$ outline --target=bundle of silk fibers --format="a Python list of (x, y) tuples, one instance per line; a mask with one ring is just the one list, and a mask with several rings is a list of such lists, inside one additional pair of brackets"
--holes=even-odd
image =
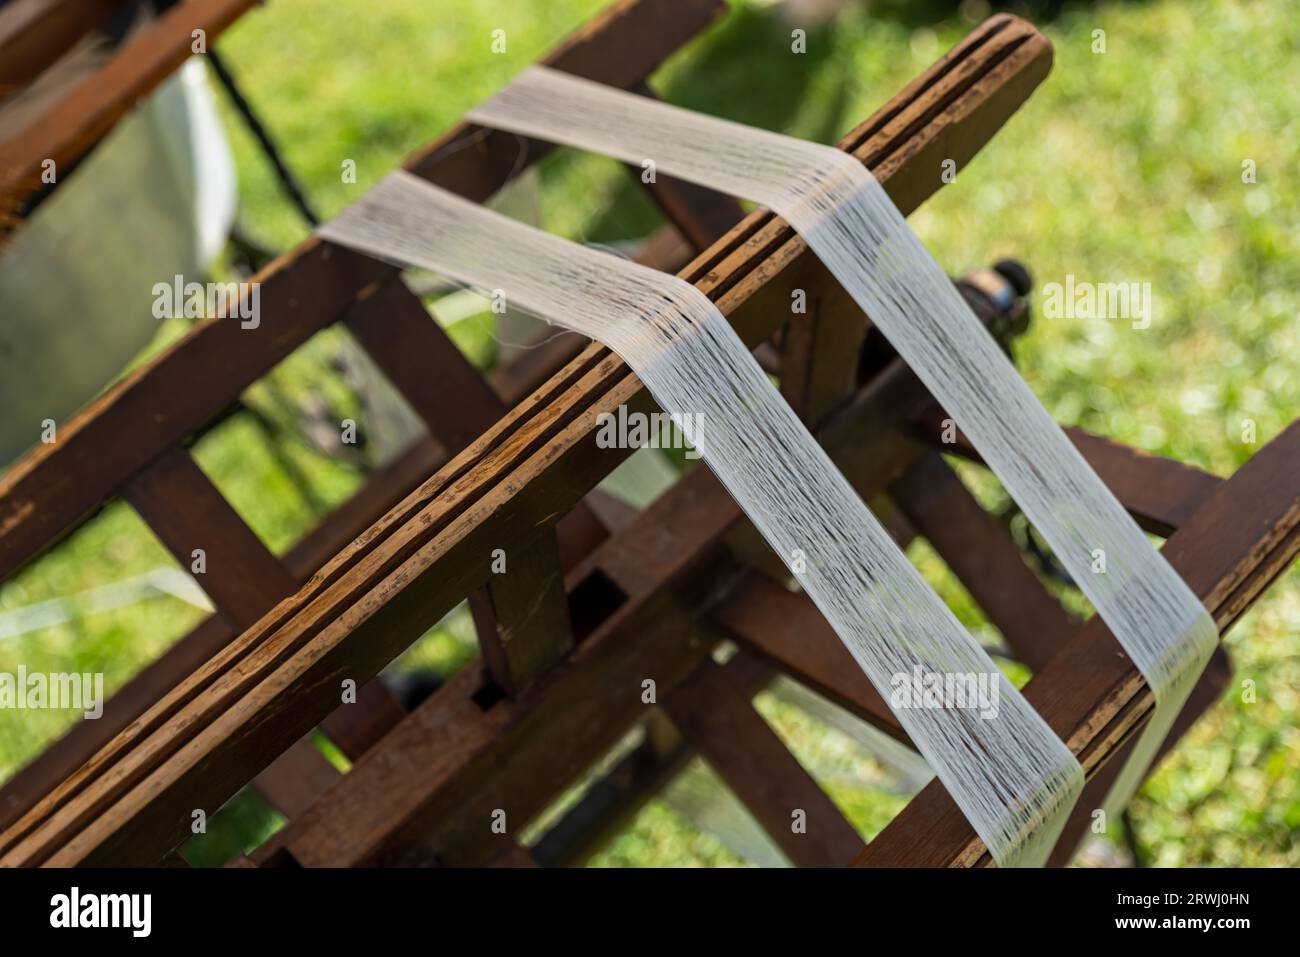
[(764, 204), (788, 220), (959, 425), (1094, 606), (1149, 684), (1159, 705), (1129, 763), (1112, 788), (1107, 806), (1121, 807), (1133, 793), (1218, 642), (1217, 628), (1201, 602), (1148, 540), (1050, 416), (914, 234), (878, 182), (862, 164), (844, 151), (697, 114), (542, 67), (534, 67), (468, 116), (477, 123), (609, 155), (634, 164), (654, 163), (658, 171)]
[(717, 309), (700, 291), (683, 280), (553, 236), (500, 216), (399, 171), (318, 232), (327, 239), (394, 263), (434, 270), (480, 289), (503, 292), (511, 305), (604, 342), (627, 362), (666, 412), (699, 424), (692, 434), (704, 459), (801, 584), (885, 699), (896, 678), (917, 673), (964, 677), (997, 687), (996, 708), (897, 708), (898, 719), (1001, 865), (1044, 863), (1083, 785), (1083, 772), (1071, 753), (928, 586), (789, 407)]

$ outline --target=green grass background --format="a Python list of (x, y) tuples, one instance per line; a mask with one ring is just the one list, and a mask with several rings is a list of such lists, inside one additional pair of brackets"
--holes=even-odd
[[(939, 261), (954, 276), (1007, 255), (1026, 261), (1040, 286), (1072, 274), (1079, 280), (1151, 282), (1157, 308), (1152, 328), (1136, 331), (1120, 320), (1036, 320), (1016, 351), (1021, 371), (1056, 418), (1228, 475), (1300, 412), (1300, 280), (1297, 147), (1300, 142), (1300, 19), (1287, 4), (1162, 0), (1067, 7), (1038, 21), (1055, 45), (1055, 69), (1038, 91), (980, 155), (910, 221)], [(605, 5), (603, 0), (434, 2), (341, 0), (325, 10), (307, 0), (279, 0), (245, 17), (217, 43), (319, 209), (332, 214)], [(1162, 865), (1300, 864), (1300, 576), (1293, 568), (1227, 638), (1239, 679), (1255, 683), (1253, 704), (1234, 686), (1153, 776), (1132, 806), (1136, 842), (1145, 858)], [(807, 138), (832, 143), (967, 32), (988, 11), (979, 4), (848, 3), (828, 24), (809, 25), (807, 54), (790, 53), (791, 20), (773, 4), (734, 2), (730, 16), (662, 69), (655, 86), (672, 103)], [(198, 443), (197, 460), (269, 546), (281, 552), (362, 480), (361, 471), (292, 441), (274, 444), (243, 415), (229, 420)], [(200, 610), (165, 595), (0, 642), (0, 669), (104, 671), (111, 690), (202, 618)], [(115, 504), (0, 590), (0, 612), (96, 587), (172, 561), (128, 506)], [(609, 161), (560, 152), (541, 167), (541, 221), (552, 232), (597, 242), (636, 238), (652, 230), (660, 218), (626, 175)], [(867, 758), (838, 733), (773, 699), (761, 708), (864, 834), (876, 832), (903, 800), (878, 788)], [(710, 865), (739, 860), (662, 801), (654, 801), (594, 862), (605, 865)], [(307, 234), (246, 131), (219, 93), (239, 172), (242, 228), (270, 248), (285, 249)], [(337, 333), (325, 332), (275, 371), (274, 383), (294, 401), (318, 394), (339, 414), (356, 413), (327, 364)], [(67, 713), (0, 711), (0, 780), (10, 775), (74, 720)], [(193, 852), (193, 860), (217, 861), (276, 825), (274, 817), (247, 795), (223, 812), (240, 823)], [(473, 641), (463, 616), (434, 631), (406, 662), (450, 672), (469, 656)], [(988, 635), (988, 623), (922, 544), (913, 556), (970, 628)], [(470, 320), (453, 334), (480, 366), (495, 360), (483, 323)], [(264, 383), (247, 400), (284, 416)], [(344, 185), (339, 172), (344, 159), (356, 161), (359, 182)], [(507, 31), (506, 54), (489, 52), (496, 28)], [(303, 496), (285, 463), (305, 475), (312, 495)], [(1245, 160), (1254, 160), (1257, 183), (1241, 182)], [(1257, 442), (1242, 442), (1243, 421), (1255, 423)], [(1093, 53), (1095, 30), (1105, 30), (1106, 53)], [(171, 322), (159, 332), (159, 345), (182, 331)]]

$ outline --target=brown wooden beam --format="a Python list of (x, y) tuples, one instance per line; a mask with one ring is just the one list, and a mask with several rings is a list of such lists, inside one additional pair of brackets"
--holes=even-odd
[(738, 585), (710, 610), (708, 624), (784, 673), (900, 741), (911, 744), (899, 722), (812, 601), (804, 593), (790, 591), (762, 577), (751, 576)]
[(126, 0), (13, 0), (0, 8), (0, 99), (33, 80), (124, 4)]
[[(197, 465), (186, 449), (177, 445), (129, 482), (123, 494), (184, 569), (191, 568), (194, 551), (201, 550), (206, 568), (197, 578), (221, 614), (230, 618), (242, 630), (253, 626), (269, 609), (296, 589), (298, 582), (254, 534)], [(305, 736), (256, 776), (253, 786), (273, 807), (290, 817), (321, 793), (339, 774)], [(373, 727), (387, 721), (395, 724), (405, 712), (382, 683), (371, 681), (355, 703), (338, 705), (334, 727), (351, 730), (358, 725)]]
[[(528, 821), (645, 714), (641, 683), (651, 678), (662, 696), (706, 659), (709, 643), (696, 640), (677, 603), (665, 604), (668, 595), (689, 583), (718, 582), (717, 591), (688, 598), (701, 617), (725, 608), (729, 587), (746, 588), (740, 569), (719, 561), (730, 532), (743, 520), (739, 508), (708, 470), (696, 468), (569, 574), (569, 593), (605, 607), (605, 616), (563, 665), (520, 702), (498, 701), (486, 709), (464, 705), (483, 689), (476, 669), (471, 665), (420, 707), (328, 797), (278, 835), (288, 853), (301, 864), (339, 866), (400, 862), (480, 863), (493, 852), (495, 838), (479, 825), (494, 808), (505, 808), (511, 821)], [(897, 426), (931, 399), (902, 361), (898, 359), (823, 429), (836, 462), (856, 461), (856, 471), (848, 473), (865, 499), (870, 499), (923, 448), (900, 437)], [(743, 624), (721, 614), (730, 635), (755, 648)], [(842, 694), (861, 713), (871, 710), (852, 684)], [(811, 649), (839, 643), (819, 617), (822, 639)], [(791, 667), (801, 674), (813, 673), (816, 666), (805, 661)], [(447, 741), (460, 742), (452, 754), (441, 753)]]
[[(1093, 812), (1102, 807), (1111, 787), (1137, 743), (1136, 738), (1130, 738), (1087, 783), (1065, 826), (1054, 850), (1048, 861), (1048, 866), (1057, 867), (1067, 866), (1073, 858), (1081, 840), (1094, 822)], [(1191, 727), (1220, 697), (1232, 678), (1232, 666), (1225, 649), (1220, 647), (1215, 652), (1157, 753), (1153, 769)], [(1108, 829), (1114, 822), (1105, 822)]]
[(287, 818), (292, 818), (301, 813), (323, 794), (341, 777), (341, 773), (330, 763), (311, 740), (309, 735), (298, 741), (276, 759), (275, 763), (259, 774), (254, 782), (259, 794), (273, 807)]
[(700, 753), (747, 808), (790, 861), (804, 867), (844, 867), (865, 844), (832, 801), (793, 756), (773, 730), (754, 708), (744, 689), (745, 671), (753, 668), (753, 662), (742, 655), (721, 667), (707, 661), (667, 696), (663, 706), (686, 740)]
[[(1165, 544), (1162, 553), (1211, 613), (1223, 633), (1300, 552), (1300, 484), (1295, 480), (1300, 456), (1300, 421), (1292, 424), (1218, 488)], [(1101, 619), (1093, 617), (1024, 688), (1025, 696), (1070, 748), (1091, 778), (1144, 725), (1155, 705), (1150, 689)], [(862, 866), (972, 866), (987, 862), (987, 851), (941, 786), (932, 782), (871, 843), (856, 863)]]
[[(126, 479), (219, 412), (243, 389), (321, 327), (340, 316), (393, 365), (400, 360), (384, 342), (386, 309), (391, 305), (412, 312), (390, 283), (367, 283), (375, 276), (396, 274), (359, 259), (351, 260), (353, 269), (311, 241), (255, 277), (280, 298), (264, 300), (268, 322), (257, 330), (239, 330), (217, 319), (203, 323), (172, 348), (146, 364), (61, 428), (58, 445), (38, 447), (0, 478), (0, 580), (8, 577), (39, 552), (55, 543), (115, 493)], [(111, 698), (102, 721), (79, 724), (6, 783), (0, 794), (0, 828), (9, 826), (101, 746), (238, 633), (225, 617), (215, 616), (170, 649)], [(670, 0), (623, 0), (584, 27), (545, 61), (556, 67), (612, 83), (637, 83), (668, 53), (724, 10), (721, 0), (693, 0), (672, 4), (673, 18), (663, 17)], [(286, 555), (285, 564), (302, 582), (447, 459), (447, 450), (426, 438), (385, 469)], [(516, 144), (461, 123), (407, 165), (445, 187), (482, 200), (545, 152), (540, 146), (521, 157)], [(492, 372), (491, 384), (507, 407), (515, 405), (585, 347), (586, 339), (566, 335), (524, 354), (520, 361)]]
[[(1133, 448), (1074, 426), (1066, 426), (1063, 431), (1144, 530), (1166, 537), (1183, 524), (1223, 482), (1222, 478), (1188, 464)], [(944, 411), (935, 405), (915, 426), (916, 434), (939, 451), (982, 463), (982, 459), (964, 434), (953, 425)], [(946, 433), (953, 441), (946, 441), (942, 438)]]
[[(206, 619), (114, 693), (105, 704), (104, 715), (96, 722), (79, 722), (0, 787), (0, 828), (7, 827), (143, 712), (243, 630), (220, 612)], [(446, 462), (448, 455), (439, 443), (424, 436), (389, 464), (376, 471), (355, 495), (337, 508), (283, 555), (283, 563), (299, 585), (307, 581), (319, 568)], [(358, 689), (358, 703), (367, 704), (364, 708), (339, 707), (320, 726), (341, 750), (353, 761), (406, 713), (385, 690), (371, 682)], [(560, 520), (557, 526), (562, 563), (567, 569), (584, 556), (604, 537), (603, 527), (592, 528), (589, 513), (575, 510)], [(503, 402), (538, 374), (536, 355), (544, 350), (533, 350), (520, 359), (495, 371), (489, 379)], [(561, 366), (565, 363), (556, 353), (549, 358)]]
[(194, 552), (201, 551), (206, 570), (195, 578), (220, 611), (225, 614), (242, 629), (250, 628), (268, 609), (295, 590), (297, 583), (239, 516), (194, 461), (187, 449), (176, 445), (126, 485), (123, 495), (186, 572), (194, 566)]
[(890, 486), (890, 493), (917, 532), (927, 540), (971, 594), (1020, 660), (1034, 670), (1041, 668), (1075, 626), (1059, 602), (1046, 589), (1027, 564), (1004, 525), (982, 508), (937, 452), (924, 456)]
[(110, 131), (122, 116), (193, 54), (193, 30), (204, 30), (208, 44), (251, 7), (255, 0), (188, 0), (165, 11), (156, 22), (129, 39), (103, 68), (75, 88), (39, 121), (0, 145), (0, 224), (9, 219), (30, 193), (41, 186), (42, 163), (52, 159), (61, 172)]

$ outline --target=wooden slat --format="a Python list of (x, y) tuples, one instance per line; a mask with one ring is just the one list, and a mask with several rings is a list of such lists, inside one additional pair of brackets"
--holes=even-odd
[(13, 212), (31, 191), (39, 187), (42, 161), (53, 159), (60, 170), (68, 166), (103, 137), (126, 112), (192, 55), (193, 29), (205, 30), (209, 44), (254, 4), (254, 0), (188, 0), (165, 11), (155, 23), (127, 41), (101, 70), (73, 90), (40, 120), (0, 146), (0, 221)]
[(288, 818), (293, 818), (305, 810), (341, 777), (340, 773), (324, 756), (309, 737), (304, 737), (293, 745), (254, 780), (257, 790), (274, 808)]
[[(454, 455), (494, 424), (507, 409), (489, 385), (401, 280), (386, 284), (375, 293), (376, 307), (351, 315), (347, 326), (426, 423), (432, 436)], [(471, 607), (486, 666), (496, 682), (507, 694), (517, 694), (572, 647), (556, 531), (548, 526), (530, 542), (501, 543), (506, 554), (506, 571), (489, 577), (487, 586), (471, 595)]]
[[(94, 722), (77, 722), (68, 733), (40, 754), (0, 788), (0, 829), (8, 826), (127, 725), (240, 633), (241, 628), (219, 613), (204, 621), (124, 685), (106, 701), (103, 717)], [(334, 511), (283, 556), (284, 565), (301, 584), (448, 459), (442, 447), (428, 437), (419, 440), (390, 464), (373, 473), (361, 490)], [(367, 706), (359, 710), (340, 706), (320, 725), (338, 747), (353, 761), (406, 714), (388, 692), (371, 682), (359, 688), (359, 700)], [(590, 513), (573, 511), (557, 524), (562, 562), (567, 569), (591, 551), (606, 534), (598, 521), (593, 528)], [(537, 374), (532, 352), (526, 368), (520, 371), (518, 362), (502, 367), (492, 378), (494, 389), (510, 391)]]
[[(330, 252), (309, 244), (257, 277), (286, 297), (277, 304), (266, 298), (267, 314), (281, 318), (272, 338), (240, 339), (229, 326), (208, 323), (63, 428), (57, 455), (42, 447), (0, 479), (0, 579), (8, 575), (63, 534), (113, 491), (117, 483), (170, 439), (191, 431), (335, 314), (335, 306), (360, 288), (364, 296), (344, 317), (364, 332), (383, 323), (383, 309), (393, 302), (384, 285), (363, 287), (375, 264), (358, 260), (351, 274)], [(100, 722), (84, 723), (5, 784), (0, 802), (0, 826), (7, 826), (81, 762), (231, 637), (220, 619), (211, 619), (115, 695)], [(578, 33), (548, 59), (555, 67), (614, 83), (633, 83), (652, 69), (663, 56), (724, 9), (718, 0), (696, 0), (675, 6), (671, 24), (659, 16), (665, 0), (634, 0), (617, 4)], [(378, 477), (386, 482), (365, 488), (285, 556), (287, 565), (303, 580), (447, 458), (437, 442), (424, 441)], [(515, 164), (517, 145), (500, 141), (474, 146), (475, 156), (510, 156), (509, 163), (485, 162), (482, 168), (447, 159), (446, 145), (478, 138), (481, 132), (462, 123), (409, 165), (442, 186), (482, 199), (544, 152), (537, 148)], [(565, 336), (525, 354), (523, 360), (495, 372), (490, 379), (504, 402), (514, 405), (575, 353), (586, 339)], [(152, 446), (116, 438), (139, 435), (133, 425), (143, 415), (158, 428), (144, 437)], [(175, 401), (198, 393), (202, 398), (182, 413)], [(343, 727), (340, 709), (338, 721), (326, 720), (336, 733)], [(385, 727), (380, 723), (371, 728), (368, 738)]]
[(709, 624), (786, 674), (898, 740), (910, 743), (901, 725), (820, 612), (805, 594), (787, 590), (763, 578), (752, 575), (710, 610)]
[[(625, 403), (636, 409), (650, 407), (640, 384), (606, 351), (593, 348), (483, 437), (353, 547), (338, 557), (295, 602), (300, 612), (290, 620), (291, 603), (236, 643), (145, 717), (133, 735), (123, 737), (33, 811), (29, 825), (50, 817), (11, 859), (21, 859), (34, 850), (54, 862), (123, 855), (137, 858), (174, 839), (175, 821), (164, 810), (171, 802), (228, 790), (258, 766), (260, 753), (286, 747), (316, 721), (339, 674), (371, 674), (472, 586), (492, 544), (554, 519), (625, 456), (620, 450), (597, 450), (594, 441), (595, 412)], [(914, 158), (931, 155), (937, 135), (972, 152), (1043, 77), (1051, 48), (1031, 27), (1013, 18), (995, 17), (932, 72), (917, 101), (900, 104), (884, 119), (866, 124), (877, 136), (851, 135), (844, 144), (871, 161), (887, 190), (897, 181), (914, 192), (895, 197), (905, 212), (939, 185), (931, 175), (900, 174)], [(756, 213), (686, 272), (736, 323), (742, 339), (759, 342), (772, 330), (758, 290), (774, 290), (771, 280), (807, 250), (801, 241), (771, 214)], [(117, 762), (121, 774), (93, 781), (106, 762)], [(127, 794), (144, 775), (157, 775), (147, 788)], [(10, 843), (29, 829), (25, 824), (8, 835)], [(729, 244), (750, 229), (742, 247)]]
[(489, 576), (487, 586), (470, 594), (470, 606), (488, 674), (505, 693), (515, 697), (573, 648), (574, 639), (569, 617), (558, 545), (554, 528), (546, 528), (531, 541), (500, 546), (505, 554), (506, 572)]
[[(447, 822), (462, 812), (473, 816), (459, 804), (485, 787), (500, 787), (495, 793), (511, 795), (513, 817), (529, 806), (525, 794), (533, 794), (537, 808), (545, 803), (546, 796), (566, 782), (563, 773), (548, 779), (540, 777), (539, 769), (551, 769), (547, 759), (563, 760), (568, 768), (593, 759), (600, 749), (594, 743), (584, 750), (560, 725), (553, 737), (550, 733), (549, 715), (529, 711), (529, 721), (522, 723), (522, 715), (511, 715), (502, 719), (508, 725), (529, 727), (531, 734), (523, 737), (502, 733), (491, 748), (481, 744), (461, 756), (458, 766), (442, 766), (432, 783), (415, 775), (426, 760), (419, 751), (408, 751), (404, 743), (394, 738), (383, 761), (353, 769), (358, 795), (342, 806), (321, 805), (299, 831), (292, 828), (305, 859), (320, 863), (344, 863), (350, 860), (340, 844), (330, 853), (321, 846), (339, 837), (335, 824), (345, 829), (362, 807), (375, 819), (369, 826), (371, 835), (382, 834), (386, 826), (378, 821), (403, 820), (401, 809), (382, 808), (382, 796), (396, 786), (383, 784), (383, 773), (411, 785), (406, 794), (419, 806), (418, 791), (429, 789), (430, 796), (425, 798), (430, 820), (442, 822), (442, 835), (447, 834)], [(480, 711), (465, 714), (466, 726), (459, 726), (454, 711), (458, 693), (473, 694), (475, 685), (470, 684), (461, 689), (447, 689), (425, 703), (422, 726), (442, 729), (438, 733), (451, 735), (453, 740), (478, 736), (469, 730), (482, 718)], [(876, 464), (884, 475), (891, 471), (887, 458), (904, 453), (898, 444), (891, 446), (887, 438), (893, 432), (883, 423), (874, 434), (876, 441), (865, 444), (863, 458)], [(861, 675), (842, 652), (845, 663), (828, 667), (829, 679), (812, 685), (853, 709), (855, 695), (835, 692), (835, 682), (842, 676)], [(652, 516), (638, 539), (643, 540), (653, 528), (656, 536), (664, 534), (666, 516), (679, 513), (679, 502), (670, 497), (663, 504), (663, 517)], [(906, 414), (906, 404), (898, 387), (892, 392), (880, 385), (876, 394), (878, 405)], [(604, 640), (615, 640), (612, 634), (601, 630), (589, 640), (589, 648), (594, 652)], [(486, 756), (493, 753), (513, 754), (512, 763), (499, 769), (497, 761)], [(422, 832), (416, 824), (409, 827), (436, 846), (441, 836), (436, 831)], [(616, 640), (631, 641), (638, 634), (632, 621), (624, 620), (627, 631)], [(810, 672), (806, 664), (802, 662), (786, 670), (803, 679)], [(640, 554), (635, 565), (654, 567), (657, 560), (650, 554)], [(613, 680), (607, 673), (587, 679), (604, 687)], [(854, 429), (833, 427), (827, 430), (832, 436), (852, 433)], [(619, 727), (619, 719), (612, 713), (605, 713), (604, 722)], [(799, 619), (790, 619), (793, 634), (803, 634)], [(410, 747), (422, 737), (414, 726), (410, 730)], [(736, 601), (735, 608), (755, 608), (752, 601)], [(530, 765), (526, 754), (545, 755)], [(785, 610), (756, 618), (784, 617)], [(896, 373), (910, 375), (900, 363), (895, 365)], [(689, 551), (685, 538), (677, 538), (679, 547)], [(652, 660), (651, 651), (640, 649), (646, 660)], [(344, 855), (338, 858), (315, 856), (332, 853)], [(838, 647), (838, 642), (831, 638), (826, 647)], [(567, 756), (572, 748), (578, 748), (578, 756)], [(626, 607), (633, 607), (637, 598), (634, 594)], [(859, 424), (868, 418), (859, 411)], [(871, 689), (863, 678), (862, 683), (868, 694)], [(743, 584), (736, 594), (745, 594)], [(689, 519), (686, 527), (696, 527)], [(371, 793), (369, 800), (359, 795)], [(380, 841), (375, 835), (366, 840)], [(869, 489), (862, 492), (870, 498)]]
[[(194, 548), (205, 550), (207, 567), (199, 581), (222, 615), (229, 616), (242, 630), (255, 624), (273, 605), (294, 591), (298, 583), (246, 525), (194, 461), (186, 449), (175, 446), (127, 484), (123, 494), (181, 565), (187, 568)], [(254, 787), (275, 808), (290, 817), (321, 794), (339, 774), (306, 737), (297, 742), (256, 777)], [(404, 712), (381, 683), (371, 682), (369, 694), (355, 705), (340, 705), (349, 716), (338, 720), (374, 724), (388, 717), (397, 720)], [(356, 710), (374, 714), (353, 715)]]
[(340, 751), (351, 761), (357, 760), (405, 717), (407, 711), (379, 677), (358, 686), (355, 703), (340, 705), (321, 722), (320, 728)]
[(426, 424), (430, 434), (451, 456), (460, 451), (495, 423), (506, 410), (498, 396), (401, 279), (379, 286), (366, 297), (368, 308), (352, 310), (344, 323)]
[[(650, 661), (660, 694), (667, 692), (706, 657), (707, 646), (685, 640), (679, 612), (666, 610), (658, 596), (691, 582), (733, 582), (738, 569), (717, 565), (714, 553), (742, 518), (739, 508), (708, 470), (696, 468), (635, 518), (569, 575), (571, 588), (599, 576), (626, 597), (579, 646), (559, 674), (548, 678), (523, 702), (498, 702), (488, 709), (467, 706), (481, 687), (471, 666), (419, 707), (323, 801), (280, 833), (286, 848), (301, 864), (338, 866), (437, 859), (451, 864), (478, 864), (496, 851), (481, 821), (496, 807), (508, 809), (510, 820), (528, 819), (543, 809), (556, 791), (568, 784), (645, 714), (638, 695)], [(900, 359), (896, 362), (858, 396), (825, 430), (835, 461), (857, 460), (856, 471), (846, 472), (865, 499), (872, 499), (921, 447), (900, 439), (897, 425), (931, 399)]]
[[(1064, 827), (1055, 849), (1049, 859), (1048, 866), (1067, 866), (1072, 859), (1081, 839), (1093, 823), (1093, 811), (1102, 807), (1111, 787), (1137, 743), (1136, 736), (1122, 746), (1088, 782)], [(1153, 766), (1172, 749), (1197, 720), (1219, 699), (1232, 677), (1231, 664), (1224, 648), (1220, 647), (1215, 652), (1157, 753)]]
[[(744, 679), (726, 673), (748, 665), (743, 655), (722, 667), (707, 662), (668, 696), (663, 705), (676, 726), (733, 791), (790, 861), (804, 867), (846, 866), (863, 848), (865, 843), (818, 784), (798, 762), (734, 682)], [(794, 831), (794, 813), (802, 812), (805, 831)]]
[(218, 614), (210, 617), (139, 672), (105, 702), (104, 715), (97, 721), (78, 721), (67, 733), (14, 775), (0, 790), (0, 828), (8, 828), (91, 756), (176, 685), (180, 678), (193, 672), (221, 650), (240, 629), (226, 616)]
[[(396, 269), (312, 238), (261, 271), (252, 281), (260, 283), (261, 323), (257, 329), (240, 329), (240, 324), (213, 317), (197, 324), (185, 337), (117, 383), (60, 428), (58, 443), (37, 446), (0, 478), (0, 580), (6, 578), (110, 498), (123, 483), (169, 447), (189, 436), (311, 335), (345, 315), (372, 283), (394, 281)], [(670, 53), (723, 11), (723, 0), (622, 0), (579, 31), (544, 61), (553, 67), (624, 88), (642, 80)], [(460, 123), (406, 163), (408, 170), (467, 198), (482, 201), (547, 152), (543, 144), (529, 144), (521, 155), (517, 138), (484, 133), (480, 128)], [(365, 310), (367, 295), (355, 304)]]
[(605, 774), (590, 784), (580, 800), (533, 845), (532, 851), (541, 866), (577, 867), (583, 865), (625, 826), (684, 766), (693, 753), (663, 713), (655, 712), (646, 719), (647, 737)]
[[(1142, 528), (1149, 532), (1166, 537), (1185, 522), (1223, 482), (1222, 478), (1185, 463), (1144, 452), (1076, 427), (1064, 427), (1066, 435)], [(936, 406), (916, 424), (917, 434), (941, 451), (979, 462), (983, 461), (967, 437), (958, 429), (952, 430), (953, 443), (941, 441), (948, 415)]]
[[(1300, 459), (1300, 422), (1296, 422), (1261, 450), (1225, 483), (1166, 541), (1162, 553), (1209, 609), (1221, 631), (1226, 631), (1277, 575), (1292, 563), (1300, 549), (1300, 486), (1294, 481)], [(1154, 705), (1151, 691), (1100, 618), (1092, 618), (1023, 689), (1029, 701), (1075, 754), (1092, 777), (1149, 718)], [(986, 850), (940, 785), (931, 784), (870, 844), (857, 863), (864, 866), (969, 866), (988, 861)]]
[(1043, 666), (1075, 626), (1061, 605), (1046, 589), (1026, 563), (1006, 528), (977, 502), (939, 454), (933, 452), (921, 458), (890, 487), (890, 493), (918, 533), (926, 538), (964, 585), (1021, 660), (1035, 671)]
[[(143, 669), (107, 700), (102, 718), (93, 722), (78, 722), (65, 735), (30, 762), (0, 788), (0, 829), (10, 825), (114, 736), (244, 630), (220, 612), (208, 618)], [(345, 545), (355, 538), (446, 459), (434, 442), (425, 440), (373, 475), (361, 491), (330, 513), (322, 523), (287, 552), (282, 561), (299, 585)], [(354, 743), (347, 728), (362, 716), (344, 708), (337, 709), (322, 725), (344, 752), (352, 759), (396, 722), (405, 711), (372, 701), (366, 709), (365, 734)], [(359, 697), (382, 697), (368, 684), (359, 689)]]
[(124, 5), (125, 0), (12, 0), (0, 8), (0, 98), (28, 83), (72, 48), (80, 39), (103, 23), (115, 10)]
[(228, 615), (241, 629), (251, 627), (266, 611), (296, 588), (296, 582), (237, 514), (194, 461), (188, 451), (180, 446), (170, 449), (124, 487), (123, 495), (186, 572), (191, 569), (193, 549), (204, 550), (207, 571), (196, 579), (220, 611)]
[(828, 276), (819, 275), (826, 269), (819, 261), (810, 261), (806, 268), (817, 275), (810, 276), (799, 286), (805, 294), (805, 312), (792, 312), (792, 301), (784, 304), (786, 322), (781, 341), (781, 392), (793, 409), (807, 422), (817, 422), (852, 392), (857, 380), (859, 356), (868, 327), (867, 318), (840, 285)]

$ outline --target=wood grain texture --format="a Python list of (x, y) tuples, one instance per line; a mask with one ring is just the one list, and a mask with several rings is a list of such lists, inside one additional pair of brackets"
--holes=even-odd
[[(1223, 633), (1300, 552), (1300, 489), (1296, 465), (1300, 460), (1300, 422), (1295, 422), (1217, 489), (1165, 544), (1161, 552), (1204, 603)], [(1150, 689), (1100, 617), (1091, 619), (1022, 690), (1029, 701), (1073, 751), (1090, 778), (1130, 740), (1150, 716), (1155, 704)], [(988, 862), (986, 850), (943, 788), (929, 785), (869, 845), (856, 863), (862, 866), (973, 866)]]
[[(603, 581), (622, 598), (557, 670), (522, 700), (469, 709), (464, 702), (483, 688), (472, 665), (427, 701), (310, 812), (281, 832), (285, 851), (308, 866), (432, 862), (476, 865), (495, 852), (495, 839), (481, 824), (494, 808), (505, 808), (511, 821), (529, 820), (645, 714), (640, 682), (652, 678), (662, 696), (704, 662), (713, 639), (702, 641), (684, 613), (693, 607), (697, 627), (761, 649), (771, 642), (752, 621), (727, 614), (730, 594), (745, 594), (761, 578), (725, 556), (729, 535), (744, 519), (738, 506), (707, 469), (697, 468), (603, 543), (568, 575), (571, 594), (590, 581)], [(901, 437), (900, 425), (932, 399), (901, 360), (896, 360), (822, 428), (828, 450), (864, 498), (871, 499), (924, 448)], [(791, 620), (790, 645), (781, 662), (795, 677), (818, 673), (818, 654), (829, 653), (833, 665), (848, 656), (825, 622), (801, 605), (804, 618)], [(847, 705), (864, 714), (876, 714), (869, 682), (853, 682), (854, 666), (834, 685)], [(443, 737), (469, 744), (432, 764), (431, 752)], [(798, 627), (815, 627), (803, 643)]]

